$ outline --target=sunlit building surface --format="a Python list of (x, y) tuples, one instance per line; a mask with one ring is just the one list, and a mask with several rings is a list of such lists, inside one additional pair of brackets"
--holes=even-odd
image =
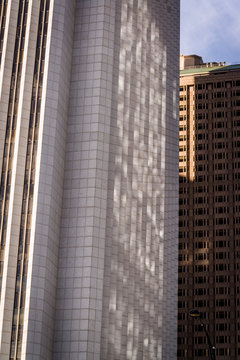
[(176, 359), (177, 347), (177, 309), (178, 115), (179, 0), (2, 0), (0, 4), (0, 164), (1, 168), (0, 199), (0, 356), (1, 360), (14, 359), (97, 360)]
[(196, 56), (189, 56), (181, 59), (180, 90), (180, 142), (179, 165), (180, 186), (179, 213), (179, 272), (178, 303), (178, 359), (208, 359), (208, 349), (207, 340), (199, 321), (189, 318), (189, 309), (197, 309), (201, 312), (212, 342), (216, 347), (216, 359), (240, 359), (240, 281), (239, 277), (240, 259), (240, 65), (227, 66), (223, 63), (203, 64), (202, 59)]

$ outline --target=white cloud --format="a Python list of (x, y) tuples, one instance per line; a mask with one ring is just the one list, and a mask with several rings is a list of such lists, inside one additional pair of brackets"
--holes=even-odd
[(240, 0), (181, 0), (181, 52), (184, 54), (190, 54), (195, 53), (202, 56), (207, 61), (221, 61), (225, 60), (229, 62), (240, 61), (240, 23), (239, 19), (240, 5)]

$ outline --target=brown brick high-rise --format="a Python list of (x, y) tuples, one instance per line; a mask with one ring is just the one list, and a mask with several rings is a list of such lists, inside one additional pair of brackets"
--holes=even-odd
[(195, 56), (181, 57), (181, 62), (182, 71), (180, 78), (180, 145), (179, 164), (180, 188), (179, 211), (179, 270), (178, 335), (178, 359), (205, 359), (209, 356), (207, 340), (198, 320), (194, 320), (189, 317), (189, 309), (196, 308), (201, 312), (212, 342), (216, 347), (216, 359), (240, 359), (240, 297), (239, 293), (240, 285), (239, 277), (240, 255), (240, 65), (227, 66), (221, 63), (203, 64), (201, 58)]

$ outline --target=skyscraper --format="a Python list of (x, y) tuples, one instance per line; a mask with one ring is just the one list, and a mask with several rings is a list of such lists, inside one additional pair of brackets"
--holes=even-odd
[(183, 67), (180, 76), (180, 163), (179, 236), (179, 274), (178, 359), (205, 359), (208, 355), (208, 348), (207, 339), (199, 322), (189, 318), (189, 309), (197, 309), (201, 312), (212, 343), (216, 346), (216, 359), (239, 359), (240, 353), (239, 289), (240, 241), (240, 113), (240, 65), (227, 65), (223, 63), (204, 63), (199, 56), (188, 56), (181, 59)]
[(11, 0), (1, 2), (0, 138), (1, 194), (1, 258), (0, 347), (1, 359), (105, 359), (176, 359), (177, 289), (178, 111), (179, 0)]

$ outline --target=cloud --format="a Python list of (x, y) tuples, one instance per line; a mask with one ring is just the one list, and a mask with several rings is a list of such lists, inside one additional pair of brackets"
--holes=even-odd
[(240, 62), (240, 23), (239, 19), (240, 5), (240, 0), (181, 0), (181, 53), (186, 54), (192, 54), (194, 53), (202, 56), (205, 61), (215, 61)]

